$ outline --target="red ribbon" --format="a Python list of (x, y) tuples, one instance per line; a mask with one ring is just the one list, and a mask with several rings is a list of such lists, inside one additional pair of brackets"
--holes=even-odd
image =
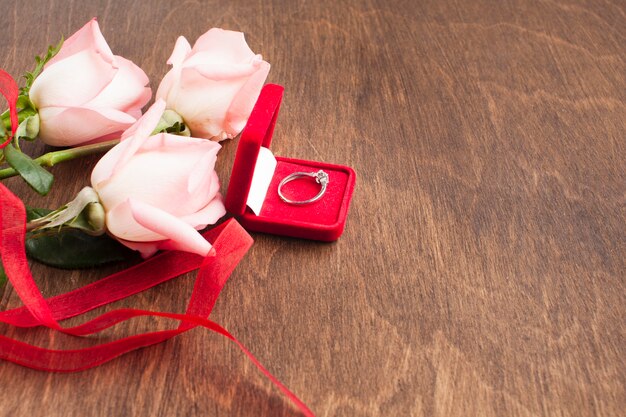
[[(36, 285), (29, 269), (24, 246), (26, 221), (25, 208), (21, 201), (0, 183), (0, 253), (6, 274), (23, 303), (23, 307), (0, 312), (0, 321), (16, 327), (45, 326), (60, 332), (76, 336), (91, 335), (135, 317), (146, 316), (168, 318), (180, 322), (176, 329), (144, 333), (82, 349), (68, 350), (53, 350), (32, 345), (4, 336), (0, 336), (0, 358), (31, 368), (45, 371), (66, 372), (86, 370), (111, 360), (130, 351), (162, 342), (198, 326), (214, 331), (232, 340), (264, 374), (307, 416), (314, 416), (307, 406), (277, 379), (233, 336), (225, 329), (208, 318), (226, 281), (238, 263), (252, 245), (252, 239), (238, 223), (232, 219), (202, 235), (213, 244), (218, 256), (203, 258), (197, 255), (182, 252), (170, 251), (159, 254), (137, 265), (75, 290), (45, 299)], [(129, 309), (112, 310), (82, 324), (72, 327), (63, 327), (59, 322), (140, 292), (199, 267), (193, 292), (185, 314)]]
[(0, 149), (1, 149), (8, 145), (11, 141), (16, 132), (19, 123), (17, 111), (17, 102), (19, 95), (19, 89), (17, 83), (10, 74), (1, 69), (0, 70), (0, 92), (6, 99), (8, 103), (11, 123), (11, 133), (4, 142), (0, 144)]

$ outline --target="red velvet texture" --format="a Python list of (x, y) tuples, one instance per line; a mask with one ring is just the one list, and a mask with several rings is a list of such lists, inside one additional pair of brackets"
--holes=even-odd
[(0, 69), (0, 93), (6, 98), (9, 108), (11, 124), (11, 135), (7, 135), (7, 139), (2, 143), (0, 145), (0, 149), (3, 148), (9, 144), (13, 136), (16, 132), (18, 125), (17, 102), (19, 94), (19, 89), (17, 84), (10, 74), (6, 73), (4, 70)]
[[(351, 199), (355, 184), (355, 172), (346, 166), (281, 157), (277, 157), (277, 166), (270, 184), (262, 209), (258, 216), (245, 207), (260, 147), (270, 148), (273, 133), (284, 91), (283, 86), (268, 84), (263, 89), (240, 138), (226, 198), (226, 206), (229, 211), (237, 216), (243, 226), (248, 230), (314, 240), (331, 241), (338, 239), (343, 232)], [(321, 169), (329, 174), (329, 184), (323, 197), (315, 203), (300, 205), (288, 204), (281, 200), (277, 192), (279, 183), (288, 175), (295, 172), (315, 172)], [(313, 178), (303, 178), (287, 183), (282, 190), (284, 194), (294, 200), (305, 200), (316, 195), (321, 188)]]
[(261, 145), (269, 149), (283, 94), (284, 87), (273, 84), (269, 84), (264, 86), (240, 137), (225, 201), (226, 209), (236, 216), (243, 214), (246, 209), (246, 203)]
[[(0, 183), (0, 253), (5, 272), (24, 306), (16, 309), (0, 312), (0, 321), (16, 327), (29, 327), (44, 326), (63, 333), (76, 336), (92, 335), (124, 321), (141, 316), (149, 316), (167, 318), (178, 321), (180, 325), (175, 329), (144, 333), (80, 349), (56, 350), (39, 347), (0, 335), (0, 358), (35, 369), (47, 371), (66, 372), (85, 370), (106, 362), (130, 351), (162, 342), (193, 328), (201, 326), (231, 339), (267, 377), (307, 416), (314, 416), (307, 406), (265, 369), (251, 353), (225, 329), (208, 318), (227, 279), (252, 244), (252, 238), (232, 219), (202, 235), (213, 243), (217, 256), (203, 258), (197, 255), (173, 251), (163, 252), (140, 264), (73, 291), (45, 299), (37, 287), (29, 269), (24, 248), (26, 220), (25, 209), (21, 201)], [(199, 268), (197, 279), (185, 314), (133, 309), (119, 309), (106, 312), (82, 324), (72, 327), (63, 327), (59, 322), (140, 292), (182, 274)]]

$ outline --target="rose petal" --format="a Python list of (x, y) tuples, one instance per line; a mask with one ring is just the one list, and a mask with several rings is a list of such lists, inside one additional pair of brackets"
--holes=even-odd
[(112, 81), (118, 70), (105, 60), (103, 56), (91, 50), (84, 50), (51, 65), (36, 78), (31, 87), (29, 95), (33, 103), (39, 108), (58, 106), (70, 107), (83, 105), (91, 100), (98, 94)]
[[(142, 116), (142, 109), (140, 108), (134, 108), (136, 109), (131, 109), (124, 111), (128, 114), (133, 117), (137, 120)], [(143, 94), (145, 95), (141, 99), (142, 102), (144, 99), (144, 97), (148, 97), (148, 102), (151, 95), (151, 92), (147, 87), (146, 90)]]
[(160, 235), (165, 236), (170, 240), (173, 247), (179, 250), (199, 254), (197, 255), (205, 256), (209, 253), (212, 247), (210, 243), (203, 238), (195, 229), (183, 221), (172, 215), (164, 211), (150, 205), (129, 198), (129, 202), (134, 219), (142, 226)]
[(135, 153), (148, 138), (156, 126), (165, 108), (165, 102), (162, 100), (158, 100), (146, 111), (147, 112), (123, 133), (120, 143), (106, 153), (98, 162), (94, 168), (91, 178), (92, 187), (97, 189), (102, 187), (102, 182), (109, 179), (121, 158), (126, 160)]
[[(111, 234), (124, 245), (130, 248), (141, 252), (142, 257), (147, 258), (160, 249), (189, 251), (189, 245), (167, 239), (165, 235), (149, 229), (146, 224), (141, 225), (132, 213), (130, 200), (127, 200), (107, 213), (107, 225)], [(198, 212), (191, 215), (181, 217), (180, 220), (195, 230), (199, 230), (218, 221), (226, 212), (221, 195), (217, 194), (213, 200)], [(156, 240), (145, 241), (127, 240), (130, 239), (154, 239)], [(161, 222), (162, 220), (155, 217), (153, 221)], [(137, 208), (137, 201), (133, 201), (133, 206)], [(216, 186), (220, 184), (215, 176)], [(192, 233), (187, 227), (187, 233)], [(211, 255), (211, 248), (208, 255)]]
[[(145, 151), (153, 151), (160, 152), (164, 154), (179, 154), (178, 158), (184, 159), (193, 157), (194, 162), (206, 153), (211, 153), (216, 155), (222, 147), (219, 143), (210, 142), (200, 138), (175, 135), (166, 133), (161, 134), (155, 135), (151, 138), (158, 138), (158, 140), (150, 140), (145, 142), (142, 148)], [(186, 164), (186, 169), (191, 170), (193, 166), (190, 161)]]
[[(124, 163), (120, 163), (121, 157), (117, 162), (111, 177), (96, 187), (105, 208), (112, 207), (122, 203), (127, 197), (131, 196), (146, 203), (165, 210), (174, 215), (181, 216), (193, 213), (206, 205), (212, 197), (205, 192), (200, 192), (193, 194), (188, 193), (188, 180), (194, 168), (198, 166), (197, 162), (208, 153), (216, 154), (219, 149), (219, 145), (206, 140), (161, 134), (150, 137), (133, 156)], [(199, 168), (210, 171), (214, 170), (212, 166)], [(130, 152), (126, 147), (125, 152)]]
[(168, 103), (172, 103), (175, 99), (177, 92), (179, 84), (181, 72), (181, 67), (174, 67), (164, 76), (157, 90), (156, 98), (166, 100), (168, 104), (168, 108), (171, 108)]
[(123, 141), (115, 146), (102, 156), (94, 168), (91, 175), (91, 186), (98, 192), (101, 187), (103, 182), (107, 180), (111, 177), (113, 170), (120, 158), (124, 153), (126, 148), (131, 145), (129, 141)]
[(221, 134), (227, 110), (231, 103), (233, 97), (240, 91), (246, 80), (245, 77), (222, 81), (215, 81), (208, 79), (193, 68), (183, 68), (179, 85), (180, 91), (184, 91), (184, 94), (170, 94), (168, 98), (168, 107), (176, 110), (183, 118), (191, 130), (193, 135), (197, 137), (210, 138)]
[(183, 221), (198, 230), (202, 229), (208, 225), (215, 223), (226, 214), (226, 211), (221, 194), (216, 194), (214, 198), (203, 208), (197, 212), (180, 218)]
[(199, 159), (191, 171), (187, 184), (187, 192), (192, 195), (200, 192), (204, 192), (210, 188), (215, 170), (213, 170), (217, 157), (216, 153), (207, 153)]
[(236, 95), (230, 105), (226, 114), (224, 126), (226, 132), (230, 135), (235, 136), (241, 132), (245, 126), (255, 104), (260, 94), (261, 90), (270, 70), (270, 64), (262, 60), (259, 67), (255, 73), (249, 78)]
[(127, 139), (132, 136), (149, 137), (156, 127), (166, 107), (165, 100), (157, 99), (141, 118), (140, 118), (130, 127), (126, 130), (122, 136), (122, 141)]
[(109, 47), (100, 30), (95, 17), (79, 30), (67, 39), (63, 44), (60, 51), (51, 59), (48, 62), (44, 68), (46, 69), (55, 63), (84, 50), (92, 49), (100, 53), (107, 62), (112, 62), (113, 56), (112, 52)]
[(163, 78), (157, 90), (156, 97), (158, 99), (170, 100), (170, 94), (173, 88), (177, 87), (180, 77), (180, 73), (182, 68), (182, 64), (187, 55), (191, 50), (189, 43), (182, 35), (177, 40), (174, 50), (167, 63), (173, 66), (173, 67)]
[(40, 122), (39, 138), (45, 143), (54, 146), (70, 146), (84, 142), (96, 142), (120, 134), (134, 122), (134, 118), (123, 112), (111, 109), (96, 109), (77, 107), (48, 107), (39, 110)]
[(120, 57), (115, 57), (115, 66), (119, 68), (114, 77), (109, 84), (84, 106), (91, 107), (98, 107), (113, 108), (124, 111), (131, 109), (140, 109), (151, 99), (151, 89), (144, 87), (149, 84), (149, 79), (142, 69), (127, 59)]
[(178, 37), (173, 51), (170, 57), (167, 62), (167, 64), (175, 66), (181, 65), (187, 56), (191, 51), (191, 47), (187, 39), (183, 36)]
[(244, 62), (255, 55), (246, 43), (244, 34), (241, 32), (224, 30), (217, 28), (213, 28), (198, 38), (192, 49), (192, 54), (209, 50), (215, 60), (222, 62)]
[(146, 141), (150, 139), (150, 136), (146, 135), (137, 134), (123, 141), (128, 144), (124, 149), (123, 153), (121, 153), (117, 162), (113, 169), (113, 172), (116, 172), (122, 169), (125, 164), (132, 158)]
[(227, 63), (212, 61), (210, 57), (205, 54), (199, 53), (192, 57), (185, 63), (184, 67), (189, 68), (193, 68), (205, 77), (211, 80), (216, 81), (228, 80), (237, 78), (248, 77), (258, 70), (259, 66), (259, 61), (254, 61), (247, 63)]
[(119, 204), (110, 207), (105, 204), (106, 218), (106, 226), (108, 231), (117, 238), (130, 241), (139, 242), (152, 242), (166, 239), (165, 236), (159, 234), (139, 224), (134, 217), (128, 197)]

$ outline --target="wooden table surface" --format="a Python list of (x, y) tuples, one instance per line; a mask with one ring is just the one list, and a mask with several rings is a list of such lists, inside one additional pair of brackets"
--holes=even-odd
[[(327, 244), (257, 234), (255, 245), (235, 270), (211, 317), (235, 334), (280, 379), (320, 416), (619, 416), (626, 407), (626, 4), (619, 0), (497, 1), (413, 0), (313, 1), (42, 1), (16, 2), (1, 0), (0, 5), (0, 65), (16, 77), (33, 66), (33, 56), (96, 16), (113, 51), (134, 61), (148, 73), (154, 91), (168, 68), (165, 63), (179, 34), (193, 40), (213, 26), (244, 31), (251, 47), (273, 65), (268, 81), (285, 85), (286, 93), (272, 147), (278, 155), (346, 164), (357, 170), (358, 179), (345, 233), (337, 243)], [(90, 371), (73, 374), (48, 374), (0, 362), (0, 413), (4, 416), (299, 416), (287, 399), (226, 338), (198, 329), (160, 345), (134, 352)], [(15, 178), (4, 183), (31, 205), (57, 207), (86, 185), (95, 157), (55, 167), (56, 185), (47, 199), (36, 196)], [(191, 274), (114, 305), (181, 312), (193, 285)], [(82, 286), (116, 270), (60, 271), (34, 264), (33, 271), (46, 296)], [(1, 333), (48, 347), (84, 346), (84, 342), (42, 330), (15, 331), (3, 325)], [(219, 157), (218, 172), (226, 190), (237, 142), (227, 141)], [(145, 319), (105, 333), (111, 339), (140, 330), (168, 327), (166, 322)], [(10, 285), (2, 289), (1, 308), (20, 305)], [(29, 151), (44, 152), (38, 144)]]

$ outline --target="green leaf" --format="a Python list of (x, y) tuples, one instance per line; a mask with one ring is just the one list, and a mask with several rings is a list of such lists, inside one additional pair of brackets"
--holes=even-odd
[(44, 208), (38, 208), (26, 207), (27, 222), (29, 222), (38, 218), (43, 217), (48, 214), (55, 210), (52, 210)]
[[(107, 235), (92, 236), (75, 229), (64, 229), (58, 232), (36, 233), (28, 233), (26, 243), (27, 254), (33, 259), (41, 263), (54, 267), (66, 269), (76, 269), (96, 267), (115, 262), (138, 259), (138, 254), (122, 245)], [(52, 210), (35, 208), (27, 208), (27, 217), (29, 222), (52, 212)]]
[(39, 56), (35, 56), (36, 65), (34, 70), (30, 72), (25, 73), (24, 77), (26, 81), (25, 86), (20, 89), (20, 93), (27, 96), (32, 85), (37, 76), (43, 71), (45, 64), (57, 54), (60, 50), (64, 41), (63, 37), (60, 42), (56, 45), (50, 45), (46, 54), (43, 58)]
[(37, 192), (42, 195), (46, 195), (49, 191), (53, 182), (53, 175), (40, 166), (27, 155), (20, 151), (11, 144), (10, 144), (4, 148), (4, 153), (7, 163), (18, 172), (31, 187)]
[(40, 121), (39, 116), (36, 112), (35, 114), (28, 117), (23, 120), (18, 127), (16, 134), (17, 139), (23, 139), (31, 141), (35, 139), (39, 132)]
[[(5, 131), (8, 132), (11, 130), (10, 112), (8, 109), (3, 113), (2, 114), (2, 119), (1, 123)], [(18, 115), (19, 117), (19, 112)]]
[[(38, 114), (36, 110), (29, 97), (21, 94), (18, 98), (16, 105), (18, 109), (18, 122), (20, 123), (29, 117)], [(9, 110), (5, 110), (0, 117), (2, 118), (0, 125), (0, 131), (9, 131), (11, 128), (10, 114)]]
[(28, 95), (19, 95), (17, 100), (16, 105), (18, 109), (34, 109), (34, 106)]
[(18, 109), (18, 118), (20, 122), (33, 115), (38, 114), (34, 104), (33, 104), (28, 95), (19, 95), (16, 105)]
[(64, 229), (57, 233), (40, 235), (26, 239), (26, 253), (33, 259), (44, 264), (58, 268), (69, 269), (87, 268), (101, 266), (109, 263), (122, 261), (137, 258), (137, 253), (125, 247), (107, 235), (93, 236), (84, 233), (76, 229)]

